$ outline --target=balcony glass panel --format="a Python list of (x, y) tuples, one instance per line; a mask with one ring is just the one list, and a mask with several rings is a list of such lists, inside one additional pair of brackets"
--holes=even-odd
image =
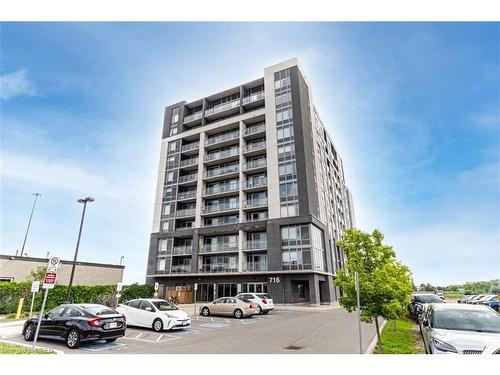
[(210, 169), (205, 172), (204, 175), (205, 178), (221, 176), (226, 174), (235, 173), (239, 171), (239, 165), (237, 164), (233, 164), (235, 165), (230, 165), (218, 168)]
[(267, 178), (265, 177), (261, 177), (263, 178), (249, 179), (245, 181), (243, 187), (246, 188), (255, 188), (265, 186), (267, 185)]
[(181, 150), (183, 151), (187, 151), (200, 148), (199, 147), (199, 142), (191, 142), (193, 143), (186, 144), (182, 146)]
[(221, 151), (213, 152), (208, 153), (205, 157), (205, 161), (210, 161), (219, 159), (232, 156), (236, 156), (239, 155), (239, 147), (235, 147), (237, 148), (233, 148)]
[(202, 116), (202, 111), (200, 111), (187, 116), (184, 119), (184, 123), (196, 120), (201, 118)]
[(187, 159), (181, 161), (180, 165), (181, 167), (194, 165), (198, 163), (198, 157), (193, 158)]
[(243, 98), (243, 104), (247, 104), (253, 102), (264, 99), (265, 96), (264, 91), (260, 91), (262, 92), (258, 92)]
[(228, 110), (239, 107), (240, 105), (240, 100), (239, 98), (237, 99), (232, 101), (217, 105), (211, 108), (205, 110), (205, 116), (209, 116), (213, 114)]
[(191, 190), (187, 191), (179, 192), (178, 195), (177, 199), (182, 199), (195, 198), (197, 193), (197, 191), (195, 190)]
[(195, 216), (196, 209), (181, 209), (176, 211), (176, 217), (180, 217)]
[(244, 132), (245, 136), (246, 135), (254, 134), (260, 132), (265, 131), (265, 123), (261, 123), (263, 124), (253, 125), (251, 126), (246, 128)]
[(173, 251), (173, 255), (188, 255), (192, 254), (192, 245), (186, 245), (184, 246), (174, 246)]
[(205, 142), (208, 145), (214, 144), (228, 140), (233, 140), (231, 139), (239, 138), (239, 131), (233, 131), (235, 132), (230, 132), (221, 134), (214, 136), (212, 136), (206, 139)]
[(179, 177), (179, 182), (183, 183), (184, 182), (189, 182), (197, 180), (197, 173), (193, 173), (195, 174), (190, 174), (182, 176)]

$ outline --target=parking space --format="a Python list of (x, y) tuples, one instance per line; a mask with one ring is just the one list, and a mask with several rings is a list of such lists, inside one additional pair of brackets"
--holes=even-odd
[[(349, 314), (341, 309), (296, 311), (288, 310), (276, 310), (266, 315), (258, 315), (238, 320), (230, 317), (210, 316), (192, 316), (192, 323), (190, 327), (171, 331), (155, 332), (151, 329), (128, 327), (125, 336), (112, 343), (83, 343), (79, 350), (68, 350), (64, 343), (45, 340), (40, 340), (38, 346), (49, 347), (61, 350), (68, 354), (131, 354), (232, 353), (236, 354), (257, 353), (352, 353), (358, 352), (357, 341), (357, 325), (354, 314)], [(372, 325), (363, 325), (366, 347), (371, 341), (375, 332)], [(19, 342), (25, 342), (19, 333), (8, 340)], [(299, 348), (293, 350), (288, 348)]]

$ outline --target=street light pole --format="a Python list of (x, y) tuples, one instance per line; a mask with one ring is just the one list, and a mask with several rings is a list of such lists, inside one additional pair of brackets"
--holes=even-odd
[(35, 196), (31, 212), (29, 219), (28, 225), (26, 231), (23, 243), (20, 256), (22, 257), (24, 252), (25, 245), (27, 238), (31, 222), (37, 198), (42, 195), (39, 193), (33, 193), (33, 196)]
[(121, 255), (119, 264), (121, 267), (122, 263), (122, 262), (124, 258), (124, 256), (122, 256)]
[(87, 197), (83, 199), (78, 199), (78, 203), (83, 203), (83, 208), (81, 220), (78, 237), (75, 252), (74, 259), (72, 265), (72, 269), (66, 297), (66, 302), (70, 304), (71, 291), (77, 259), (83, 224), (85, 215), (86, 207), (87, 203), (96, 201), (95, 200), (95, 199), (91, 197)]

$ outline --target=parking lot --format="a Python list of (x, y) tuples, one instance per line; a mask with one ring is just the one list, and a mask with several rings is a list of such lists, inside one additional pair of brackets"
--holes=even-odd
[[(127, 327), (126, 336), (113, 343), (83, 343), (79, 349), (70, 350), (62, 343), (41, 339), (36, 345), (54, 348), (69, 354), (122, 354), (200, 354), (204, 353), (221, 354), (314, 353), (359, 353), (356, 315), (348, 313), (341, 308), (287, 307), (277, 309), (266, 315), (258, 315), (239, 320), (233, 318), (193, 316), (191, 327), (183, 329), (158, 333), (152, 330), (134, 327)], [(362, 329), (364, 349), (368, 347), (375, 335), (374, 325), (363, 324)], [(24, 343), (19, 327), (19, 333), (11, 329), (7, 337), (10, 341)], [(0, 337), (3, 332), (0, 327)]]

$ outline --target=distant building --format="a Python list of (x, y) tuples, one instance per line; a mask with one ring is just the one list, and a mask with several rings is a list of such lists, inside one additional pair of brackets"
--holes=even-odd
[(160, 296), (166, 296), (166, 290), (182, 288), (193, 289), (197, 282), (196, 301), (207, 301), (241, 292), (269, 292), (277, 303), (309, 302), (313, 304), (334, 303), (341, 293), (333, 284), (337, 270), (344, 267), (345, 256), (337, 245), (346, 230), (355, 225), (353, 198), (346, 185), (342, 160), (313, 103), (310, 86), (297, 60), (293, 59), (264, 69), (264, 77), (192, 102), (180, 102), (166, 107), (164, 120), (155, 206), (146, 277), (147, 283), (158, 283)]
[[(123, 280), (124, 266), (118, 265), (83, 262), (77, 262), (74, 276), (73, 285), (114, 285)], [(24, 257), (7, 255), (0, 255), (0, 281), (22, 282), (27, 280), (32, 271), (36, 271), (40, 267), (46, 267), (48, 263), (48, 258), (42, 258)], [(57, 275), (57, 284), (64, 285), (68, 285), (70, 277), (72, 265), (72, 261), (62, 260), (60, 268)]]

